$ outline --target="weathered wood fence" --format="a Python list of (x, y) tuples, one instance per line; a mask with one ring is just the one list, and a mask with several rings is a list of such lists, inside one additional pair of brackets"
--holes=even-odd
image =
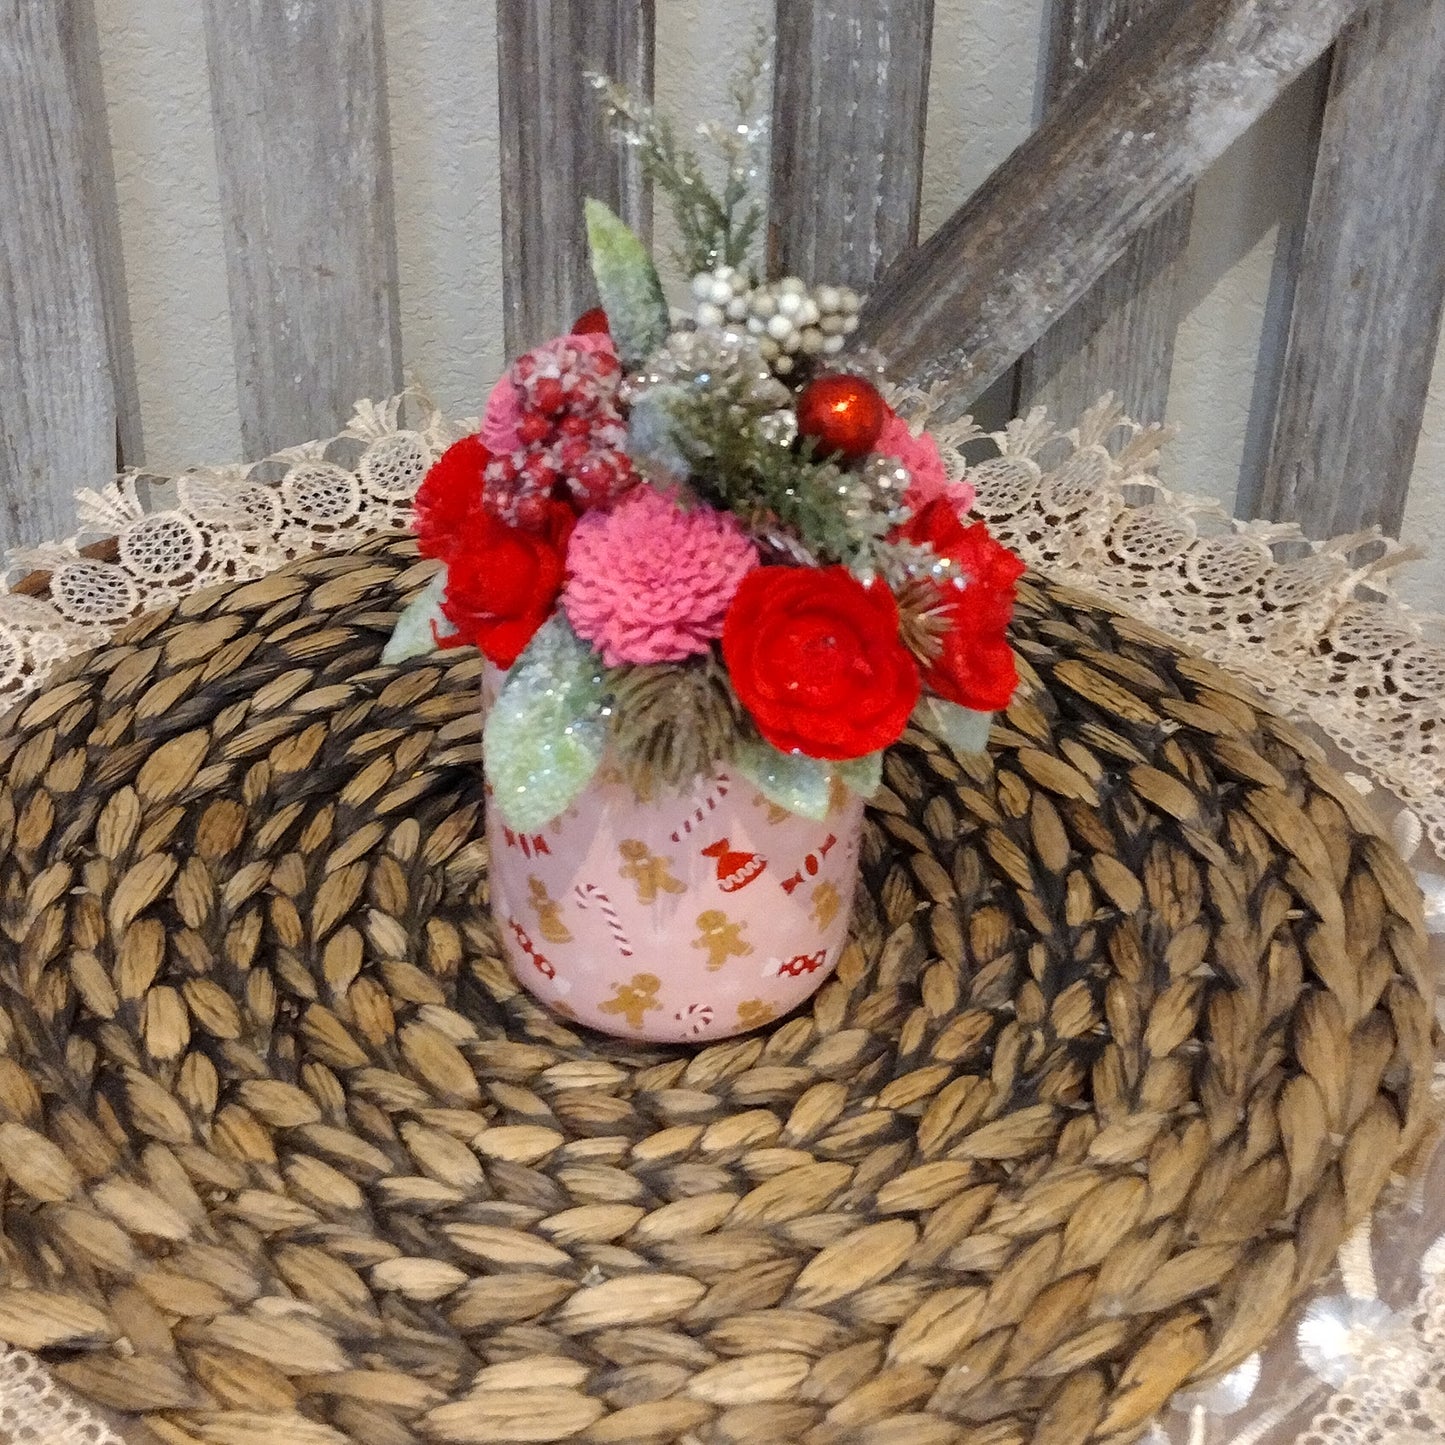
[[(923, 246), (917, 240), (934, 0), (777, 0), (776, 73), (770, 251), (784, 266), (873, 289), (861, 337), (889, 355), (899, 376), (953, 375), (968, 396), (1014, 368), (1020, 405), (1042, 400), (1067, 417), (1112, 389), (1141, 420), (1164, 416), (1193, 189), (1205, 169), (1322, 53), (1332, 56), (1267, 466), (1241, 489), (1242, 506), (1325, 535), (1372, 523), (1399, 530), (1445, 294), (1445, 0), (1055, 0), (1047, 68), (1049, 105), (1041, 126)], [(251, 457), (337, 427), (354, 397), (394, 391), (402, 373), (380, 0), (203, 0), (244, 446)], [(0, 0), (0, 545), (68, 531), (71, 491), (141, 458), (139, 420), (92, 0)], [(652, 203), (630, 153), (610, 142), (582, 73), (602, 69), (650, 92), (654, 65), (654, 0), (497, 0), (506, 328), (509, 350), (551, 335), (588, 302), (580, 199), (598, 194), (645, 228)]]

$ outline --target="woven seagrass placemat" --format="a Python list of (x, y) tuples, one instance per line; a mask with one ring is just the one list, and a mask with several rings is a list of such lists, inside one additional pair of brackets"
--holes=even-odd
[(0, 735), (0, 1159), (4, 1166), (0, 1337), (36, 1349), (82, 1397), (145, 1419), (171, 1445), (549, 1441), (969, 1445), (1130, 1440), (1176, 1387), (1230, 1367), (1261, 1343), (1363, 1213), (1424, 1122), (1433, 1043), (1416, 889), (1353, 793), (1304, 740), (1223, 674), (1100, 604), (1034, 580), (1024, 586), (1014, 636), (1031, 685), (995, 730), (988, 760), (960, 760), (916, 733), (892, 751), (864, 843), (865, 885), (843, 964), (805, 1012), (751, 1037), (697, 1051), (632, 1047), (570, 1030), (510, 982), (486, 919), (475, 657), (376, 665), (401, 597), (425, 578), (409, 542), (393, 538), (181, 602), (71, 666)]

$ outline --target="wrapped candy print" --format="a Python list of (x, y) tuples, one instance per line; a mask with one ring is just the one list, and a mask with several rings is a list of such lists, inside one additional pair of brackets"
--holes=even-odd
[(543, 1003), (570, 1020), (613, 1034), (659, 1042), (693, 1043), (749, 1031), (782, 1017), (807, 999), (833, 971), (844, 944), (856, 876), (863, 804), (846, 793), (823, 820), (804, 819), (772, 803), (751, 784), (722, 772), (699, 781), (688, 791), (642, 803), (618, 772), (604, 768), (569, 810), (531, 835), (509, 827), (497, 809), (488, 810), (491, 904), (516, 979)]

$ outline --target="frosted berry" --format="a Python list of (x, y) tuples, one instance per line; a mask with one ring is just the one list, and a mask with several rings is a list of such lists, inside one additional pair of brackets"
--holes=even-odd
[(515, 449), (495, 457), (484, 474), (486, 507), (502, 520), (518, 526), (530, 526), (547, 516), (545, 503), (563, 495), (587, 506), (607, 504), (638, 480), (622, 452), (628, 436), (620, 398), (622, 369), (610, 347), (583, 340), (590, 332), (605, 331), (605, 316), (579, 319), (579, 335), (551, 342), (517, 359), (508, 375), (515, 397)]
[(539, 412), (547, 416), (556, 415), (562, 408), (567, 398), (560, 379), (547, 377), (538, 380), (532, 391), (532, 402)]

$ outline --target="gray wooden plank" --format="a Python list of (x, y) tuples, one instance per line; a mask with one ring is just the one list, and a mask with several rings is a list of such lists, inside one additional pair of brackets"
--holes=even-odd
[(5, 111), (0, 133), (0, 366), (0, 548), (59, 538), (74, 530), (73, 492), (79, 487), (97, 487), (111, 480), (116, 462), (116, 403), (108, 352), (99, 240), (86, 179), (88, 129), (83, 110), (86, 88), (73, 42), (73, 1), (35, 4), (35, 0), (0, 0), (0, 91)]
[(880, 349), (900, 377), (925, 382), (947, 376), (959, 401), (972, 400), (1089, 290), (1141, 228), (1154, 222), (1327, 46), (1364, 0), (1193, 0), (1187, 5), (1167, 6), (1129, 31), (1104, 60), (956, 213), (927, 241), (892, 264), (870, 298), (855, 343)]
[[(1019, 409), (1044, 404), (1057, 419), (1075, 418), (1105, 391), (1113, 391), (1129, 415), (1142, 422), (1162, 422), (1166, 411), (1183, 266), (1192, 217), (1192, 191), (1188, 191), (1154, 223), (1131, 238), (1122, 255), (1076, 305), (1048, 330), (1023, 358), (1019, 374)], [(1055, 0), (1046, 86), (1046, 105), (1059, 105), (1132, 25), (1153, 14), (1161, 0)]]
[(1432, 372), (1445, 293), (1445, 0), (1381, 0), (1343, 34), (1335, 49), (1296, 287), (1270, 454), (1259, 495), (1248, 513), (1299, 522), (1310, 536), (1326, 537), (1377, 524), (1398, 535)]
[(917, 242), (934, 0), (777, 0), (772, 162), (772, 201), (769, 220), (770, 256), (774, 270), (868, 289), (888, 263)]
[(1163, 422), (1166, 413), (1179, 307), (1183, 261), (1189, 238), (1193, 209), (1192, 192), (1164, 212), (1160, 219), (1135, 236), (1084, 297), (1042, 336), (1022, 361), (1019, 380), (1019, 410), (1042, 404), (1060, 422), (1070, 422), (1107, 391), (1113, 393), (1129, 416), (1141, 422)]
[(650, 198), (636, 153), (611, 137), (597, 93), (583, 79), (588, 71), (609, 75), (645, 97), (653, 94), (654, 0), (590, 0), (584, 5), (562, 0), (497, 0), (500, 123), (501, 127), (504, 313), (507, 348), (512, 355), (565, 330), (578, 314), (597, 302), (586, 253), (583, 201), (590, 196), (605, 201), (642, 233), (650, 234)]
[(121, 240), (113, 156), (102, 81), (99, 39), (93, 0), (73, 0), (61, 7), (67, 53), (72, 53), (79, 92), (82, 133), (82, 175), (87, 208), (96, 232), (107, 347), (115, 399), (117, 467), (140, 465), (144, 460), (141, 411), (130, 320), (128, 293)]
[(287, 0), (203, 0), (244, 451), (252, 458), (338, 429), (357, 398), (391, 395), (400, 385), (400, 324), (380, 0)]

